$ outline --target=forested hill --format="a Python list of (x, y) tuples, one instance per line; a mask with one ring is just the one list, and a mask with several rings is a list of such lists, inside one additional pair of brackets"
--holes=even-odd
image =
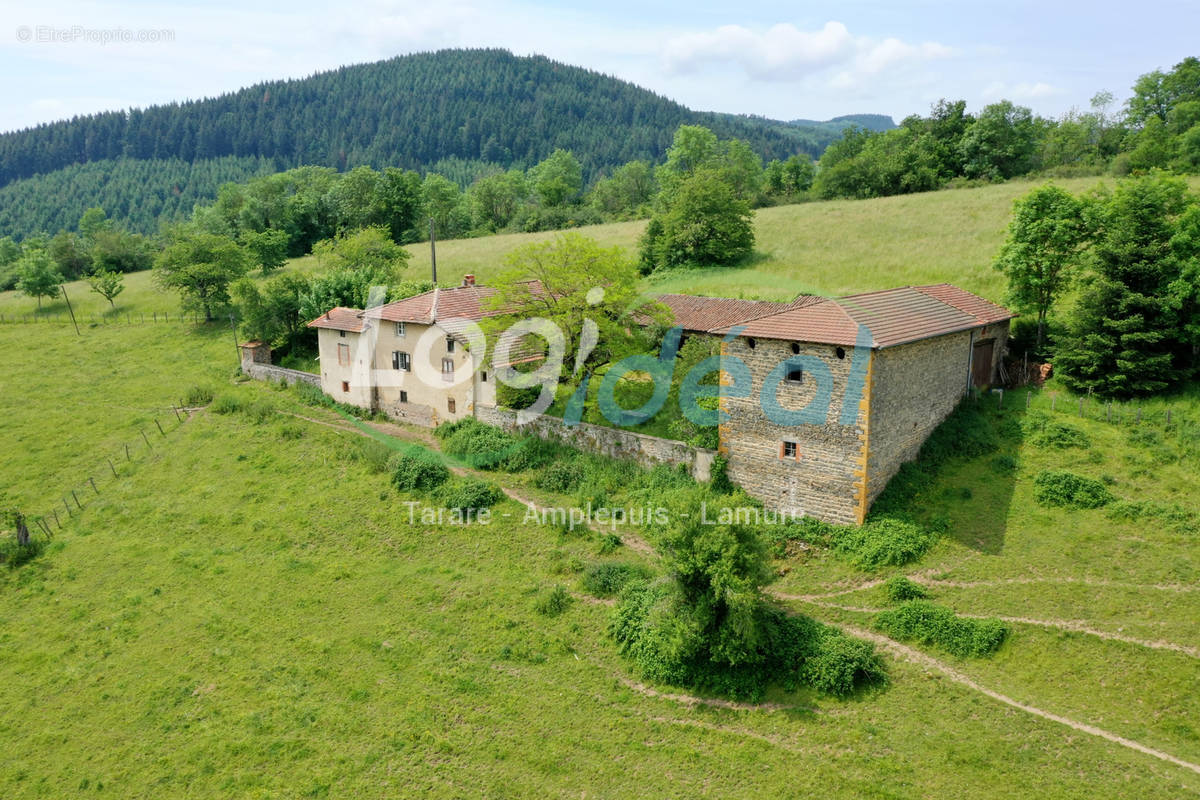
[(784, 158), (803, 150), (816, 157), (839, 132), (786, 127), (769, 120), (694, 111), (626, 81), (540, 57), (519, 57), (502, 50), (449, 50), (398, 57), (375, 63), (345, 67), (305, 78), (264, 83), (214, 98), (126, 111), (107, 112), (0, 135), (0, 184), (86, 162), (125, 158), (194, 161), (230, 156), (271, 160), (277, 170), (308, 164), (344, 169), (362, 164), (424, 169), (447, 157), (527, 168), (560, 147), (574, 151), (588, 178), (600, 169), (636, 159), (659, 160), (679, 124), (704, 124), (722, 137), (739, 137), (765, 158)]

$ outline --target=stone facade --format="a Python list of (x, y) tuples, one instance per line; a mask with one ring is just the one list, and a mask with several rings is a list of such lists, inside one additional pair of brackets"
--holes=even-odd
[[(719, 409), (728, 416), (720, 426), (720, 451), (726, 456), (728, 477), (771, 509), (843, 523), (860, 522), (868, 407), (865, 392), (854, 392), (858, 397), (846, 397), (854, 358), (871, 360), (872, 351), (805, 343), (739, 337), (722, 344), (722, 357), (740, 359), (748, 368), (752, 380), (748, 394), (741, 390), (734, 395), (727, 371), (723, 376)], [(807, 410), (814, 414), (814, 422), (784, 426), (771, 421), (764, 410), (764, 389), (772, 372), (793, 358), (804, 374), (799, 382), (788, 381), (784, 372), (774, 395), (783, 411)], [(842, 423), (842, 404), (850, 404), (850, 423)], [(828, 379), (816, 377), (819, 362), (828, 370)]]
[(664, 464), (672, 467), (685, 465), (696, 480), (705, 481), (711, 477), (711, 468), (718, 451), (694, 447), (685, 443), (608, 427), (582, 423), (568, 427), (560, 419), (544, 415), (522, 426), (517, 426), (516, 413), (488, 406), (477, 406), (475, 416), (482, 421), (512, 431), (532, 432), (544, 438), (561, 440), (580, 449), (614, 458), (632, 460), (646, 467)]
[(271, 348), (260, 342), (251, 342), (239, 346), (241, 353), (241, 370), (253, 379), (267, 381), (284, 381), (289, 384), (306, 383), (319, 386), (321, 382), (320, 376), (312, 373), (280, 367), (271, 364)]

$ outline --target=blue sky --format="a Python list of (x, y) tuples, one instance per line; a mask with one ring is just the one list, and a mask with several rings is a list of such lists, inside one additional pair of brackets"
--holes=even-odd
[[(571, 7), (513, 0), (349, 0), (337, 6), (310, 2), (275, 4), (252, 0), (160, 3), (131, 0), (47, 0), (36, 4), (0, 0), (0, 130), (11, 130), (82, 113), (211, 96), (263, 80), (302, 76), (341, 65), (443, 47), (501, 46), (521, 54), (538, 53), (628, 79), (696, 109), (758, 114), (783, 119), (816, 118), (859, 112), (886, 113), (898, 120), (911, 113), (924, 113), (937, 98), (965, 98), (973, 109), (1005, 97), (1050, 117), (1087, 105), (1097, 90), (1108, 89), (1122, 102), (1138, 75), (1199, 53), (1200, 10), (1194, 1), (1148, 0), (1139, 4), (1026, 2), (904, 2), (770, 3), (745, 0), (715, 4), (614, 0)], [(115, 34), (134, 41), (100, 41)]]

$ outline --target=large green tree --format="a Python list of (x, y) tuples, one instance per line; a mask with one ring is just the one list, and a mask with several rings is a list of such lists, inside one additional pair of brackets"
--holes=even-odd
[(1181, 223), (1191, 224), (1196, 200), (1183, 180), (1158, 173), (1124, 181), (1110, 194), (1101, 194), (1091, 199), (1089, 213), (1092, 223), (1092, 271), (1086, 280), (1065, 335), (1058, 344), (1055, 364), (1066, 384), (1074, 389), (1114, 397), (1142, 396), (1164, 390), (1193, 375), (1195, 368), (1194, 343), (1188, 332), (1195, 319), (1189, 320), (1180, 287), (1195, 273), (1193, 251)]
[(1005, 100), (987, 106), (982, 110), (975, 121), (964, 133), (959, 144), (965, 173), (968, 177), (994, 180), (1007, 179), (1027, 172), (1033, 167), (1036, 150), (1037, 127), (1030, 109)]
[(55, 297), (59, 292), (64, 279), (57, 269), (52, 258), (44, 249), (28, 249), (17, 262), (18, 278), (17, 288), (25, 295), (36, 298), (40, 310), (43, 297)]
[(560, 148), (532, 168), (529, 173), (529, 179), (533, 189), (544, 206), (554, 207), (576, 200), (583, 187), (582, 168), (579, 162), (571, 152)]
[(748, 256), (753, 251), (754, 239), (751, 211), (747, 202), (740, 198), (718, 170), (699, 169), (678, 182), (660, 212), (656, 213), (641, 241), (642, 262), (655, 268), (689, 266), (726, 266)]
[(169, 243), (156, 259), (154, 266), (156, 280), (162, 288), (179, 292), (185, 310), (203, 312), (206, 321), (213, 321), (215, 313), (229, 304), (229, 285), (253, 267), (251, 255), (231, 239), (185, 227), (177, 227), (168, 233)]
[(994, 265), (1008, 278), (1008, 302), (1019, 312), (1036, 314), (1038, 324), (1036, 349), (1040, 355), (1045, 339), (1045, 327), (1047, 316), (1070, 282), (1074, 270), (1078, 264), (1086, 236), (1082, 201), (1052, 183), (1035, 189), (1016, 201), (1006, 240)]

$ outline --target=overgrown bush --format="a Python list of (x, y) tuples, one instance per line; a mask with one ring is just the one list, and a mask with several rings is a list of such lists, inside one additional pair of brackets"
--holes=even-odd
[(728, 461), (724, 456), (718, 455), (713, 460), (710, 470), (710, 485), (713, 491), (718, 494), (728, 494), (733, 492), (735, 487), (728, 476)]
[(845, 696), (866, 685), (882, 682), (886, 678), (882, 661), (869, 643), (850, 639), (837, 630), (805, 617), (793, 617), (762, 603), (746, 610), (755, 632), (753, 646), (734, 662), (721, 652), (720, 644), (701, 635), (703, 611), (680, 605), (680, 598), (667, 579), (658, 582), (630, 581), (622, 592), (610, 629), (622, 654), (631, 660), (644, 678), (751, 700), (760, 700), (767, 685), (774, 682), (790, 690), (804, 684), (836, 696)]
[(646, 579), (647, 575), (645, 569), (626, 564), (606, 562), (591, 564), (584, 572), (582, 578), (582, 586), (588, 593), (601, 597), (606, 597), (616, 595), (632, 580)]
[(1081, 509), (1099, 508), (1114, 500), (1113, 496), (1103, 482), (1065, 471), (1043, 470), (1034, 479), (1035, 500), (1044, 505)]
[(437, 498), (446, 508), (469, 512), (489, 508), (499, 502), (504, 496), (500, 488), (491, 483), (472, 478), (462, 478), (442, 484)]
[(884, 566), (901, 566), (917, 560), (928, 550), (936, 538), (933, 533), (910, 521), (889, 517), (881, 517), (858, 527), (848, 527), (841, 530), (833, 541), (834, 550), (850, 558), (856, 566), (865, 569), (872, 569)]
[(539, 597), (533, 606), (538, 613), (547, 616), (558, 616), (567, 610), (574, 601), (567, 589), (561, 585), (556, 585)]
[(42, 554), (46, 545), (44, 539), (31, 537), (27, 543), (20, 544), (15, 536), (0, 538), (0, 565), (5, 565), (11, 569), (19, 567)]
[(603, 534), (600, 538), (597, 550), (598, 554), (602, 555), (606, 555), (616, 551), (623, 545), (621, 538), (612, 532)]
[(474, 468), (488, 470), (495, 469), (503, 469), (507, 461), (517, 450), (519, 443), (518, 438), (496, 427), (488, 425), (470, 417), (440, 426), (434, 432), (443, 442), (442, 450)]
[(224, 394), (215, 398), (212, 402), (210, 408), (211, 411), (218, 414), (231, 414), (240, 412), (246, 403), (241, 398), (232, 394)]
[(213, 391), (210, 387), (198, 385), (193, 385), (187, 392), (184, 399), (185, 404), (190, 407), (200, 407), (205, 406), (212, 402), (214, 395)]
[(889, 601), (894, 603), (918, 599), (928, 599), (928, 593), (924, 587), (903, 576), (894, 576), (885, 583), (884, 590)]
[(912, 641), (929, 646), (936, 646), (958, 657), (979, 657), (989, 655), (999, 648), (1008, 634), (1008, 627), (999, 620), (991, 619), (980, 620), (960, 618), (950, 608), (919, 599), (906, 602), (897, 608), (882, 612), (875, 618), (875, 627), (893, 638), (903, 641)]
[(1061, 422), (1053, 421), (1047, 423), (1037, 434), (1032, 437), (1031, 443), (1037, 446), (1060, 449), (1076, 448), (1085, 449), (1090, 447), (1091, 441), (1084, 431), (1071, 425)]
[(1195, 533), (1200, 530), (1199, 515), (1193, 511), (1177, 504), (1166, 504), (1153, 501), (1118, 501), (1109, 505), (1106, 511), (1108, 518), (1121, 521), (1141, 521), (1152, 520), (1163, 523), (1176, 531), (1184, 533)]
[(584, 473), (582, 465), (577, 460), (560, 460), (550, 464), (535, 477), (534, 484), (537, 488), (547, 491), (565, 493), (572, 491), (581, 483)]
[(450, 475), (449, 469), (432, 454), (397, 453), (390, 457), (388, 464), (392, 483), (398, 490), (405, 491), (415, 490), (424, 491), (431, 491), (446, 482)]

